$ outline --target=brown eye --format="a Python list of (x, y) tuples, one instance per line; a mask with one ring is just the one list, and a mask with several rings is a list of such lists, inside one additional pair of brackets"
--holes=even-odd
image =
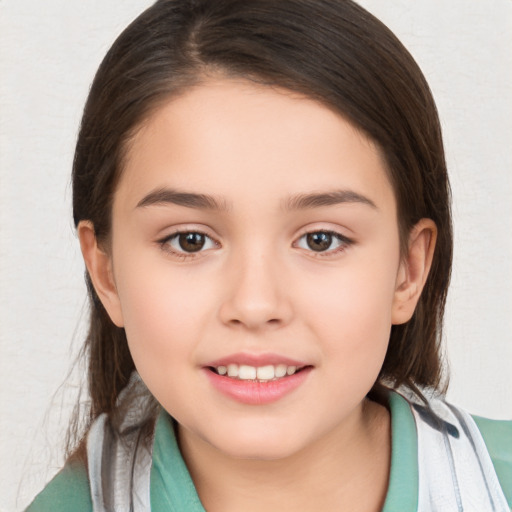
[(316, 252), (322, 252), (328, 250), (331, 246), (333, 238), (333, 234), (326, 232), (315, 232), (313, 233), (308, 233), (306, 236), (306, 242), (308, 247), (312, 250)]
[(205, 243), (205, 235), (198, 233), (180, 233), (178, 236), (178, 242), (181, 249), (186, 252), (195, 252), (199, 251), (204, 247)]
[(312, 231), (301, 236), (294, 245), (295, 246), (314, 253), (325, 253), (326, 256), (335, 254), (344, 250), (354, 242), (352, 240), (334, 231)]
[(192, 232), (178, 232), (168, 237), (160, 242), (164, 248), (166, 248), (173, 253), (183, 255), (196, 253), (217, 247), (217, 243), (204, 233), (190, 231)]

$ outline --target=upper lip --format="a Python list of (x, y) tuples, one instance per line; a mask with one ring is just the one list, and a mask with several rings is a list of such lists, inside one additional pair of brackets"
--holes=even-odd
[(271, 353), (256, 354), (242, 353), (235, 353), (212, 361), (205, 365), (207, 367), (213, 367), (226, 366), (230, 364), (246, 365), (256, 367), (261, 367), (269, 365), (281, 365), (301, 367), (308, 366), (308, 364), (302, 361), (297, 360), (277, 354)]

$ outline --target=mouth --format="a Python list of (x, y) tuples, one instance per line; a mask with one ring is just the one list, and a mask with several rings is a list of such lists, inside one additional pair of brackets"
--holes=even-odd
[(252, 366), (244, 364), (236, 364), (232, 363), (227, 365), (209, 366), (206, 369), (220, 376), (226, 377), (233, 380), (258, 382), (263, 383), (276, 381), (290, 377), (305, 370), (312, 367), (308, 365), (301, 366), (281, 364), (273, 365), (270, 364), (262, 366)]
[(214, 390), (231, 399), (246, 405), (267, 405), (281, 400), (289, 395), (293, 395), (307, 383), (315, 367), (302, 361), (289, 358), (280, 354), (257, 354), (237, 353), (208, 363), (202, 368)]

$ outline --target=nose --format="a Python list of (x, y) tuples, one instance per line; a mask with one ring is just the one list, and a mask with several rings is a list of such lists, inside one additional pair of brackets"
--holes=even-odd
[(292, 306), (289, 295), (290, 290), (285, 281), (283, 270), (275, 256), (268, 252), (258, 252), (232, 259), (229, 263), (230, 269), (226, 274), (225, 293), (219, 312), (221, 320), (224, 324), (232, 326), (242, 326), (249, 330), (256, 330), (281, 327), (289, 323), (293, 315)]

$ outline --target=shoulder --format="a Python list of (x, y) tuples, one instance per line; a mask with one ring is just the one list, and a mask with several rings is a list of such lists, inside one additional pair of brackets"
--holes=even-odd
[[(472, 473), (484, 475), (484, 482), (491, 476), (492, 489), (496, 491), (500, 502), (506, 501), (512, 511), (512, 421), (497, 421), (470, 415), (464, 410), (447, 403), (444, 396), (434, 391), (422, 389), (426, 400), (422, 400), (410, 390), (400, 388), (398, 392), (403, 402), (410, 406), (401, 408), (412, 412), (416, 429), (416, 438), (418, 442), (418, 452), (420, 442), (419, 435), (421, 430), (423, 453), (421, 467), (436, 469), (429, 473), (437, 488), (444, 480), (438, 476), (443, 474), (438, 461), (445, 457), (442, 453), (435, 455), (436, 450), (442, 452), (447, 450), (449, 456), (456, 464), (464, 485), (464, 492), (471, 496), (476, 488)], [(424, 460), (426, 455), (432, 459), (430, 466)], [(445, 473), (449, 475), (453, 468), (446, 466)], [(467, 457), (472, 453), (475, 457), (469, 456), (472, 461), (469, 465)], [(485, 500), (485, 493), (480, 493), (481, 497)], [(391, 410), (394, 404), (390, 400)], [(393, 401), (398, 402), (396, 396)], [(498, 491), (501, 486), (502, 492)]]
[(58, 473), (36, 497), (32, 503), (24, 512), (68, 512), (72, 510), (75, 512), (92, 512), (92, 504), (90, 495), (90, 491), (86, 468), (81, 461), (76, 460), (72, 462), (67, 463), (62, 470)]
[(481, 433), (490, 455), (499, 480), (510, 507), (512, 507), (512, 421), (504, 421), (492, 420), (476, 416), (472, 416)]

